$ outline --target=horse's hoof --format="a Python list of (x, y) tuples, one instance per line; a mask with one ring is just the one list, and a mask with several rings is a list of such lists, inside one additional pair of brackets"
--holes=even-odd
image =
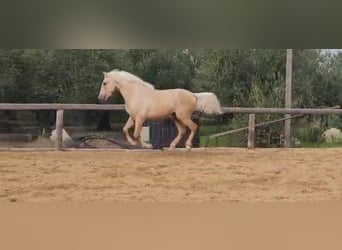
[(169, 150), (175, 150), (175, 146), (174, 145), (170, 145), (169, 148)]
[(152, 144), (146, 143), (144, 143), (143, 146), (144, 147), (148, 149), (152, 149), (153, 148)]
[(187, 151), (191, 150), (192, 146), (191, 148), (191, 145), (186, 145), (186, 150), (189, 150)]
[(129, 143), (133, 146), (137, 146), (138, 144), (138, 142), (133, 141)]

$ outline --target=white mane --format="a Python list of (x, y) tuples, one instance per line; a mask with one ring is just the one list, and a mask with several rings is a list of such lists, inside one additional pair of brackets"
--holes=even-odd
[(154, 86), (151, 84), (144, 81), (140, 78), (136, 76), (131, 73), (124, 71), (120, 71), (116, 69), (109, 72), (109, 74), (114, 75), (118, 75), (124, 79), (130, 81), (138, 82), (146, 86), (147, 87), (154, 89)]

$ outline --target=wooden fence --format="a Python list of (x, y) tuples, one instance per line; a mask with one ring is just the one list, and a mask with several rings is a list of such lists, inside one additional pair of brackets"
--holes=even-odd
[[(214, 134), (208, 137), (206, 143), (206, 148), (209, 144), (209, 140), (215, 138), (232, 134), (243, 131), (248, 130), (248, 135), (247, 148), (252, 150), (255, 146), (255, 128), (265, 126), (276, 123), (289, 120), (296, 118), (301, 117), (309, 113), (306, 112), (310, 111), (316, 114), (321, 114), (322, 110), (329, 111), (322, 114), (330, 114), (332, 110), (337, 110), (339, 114), (340, 112), (340, 106), (335, 106), (328, 109), (302, 109), (303, 112), (300, 113), (292, 116), (288, 116), (284, 118), (274, 120), (261, 123), (255, 124), (255, 114), (256, 112), (252, 114), (249, 114), (249, 122), (248, 126), (244, 127)], [(287, 145), (291, 145), (289, 141)]]
[[(62, 147), (62, 135), (64, 112), (66, 110), (124, 110), (125, 105), (91, 104), (50, 104), (52, 103), (44, 104), (22, 104), (4, 103), (0, 103), (0, 110), (57, 110), (56, 119), (56, 132), (57, 136), (56, 149), (61, 151)], [(342, 109), (329, 108), (315, 109), (300, 109), (294, 108), (290, 109), (286, 108), (242, 108), (222, 107), (222, 111), (229, 113), (245, 114), (249, 114), (249, 123), (248, 127), (240, 128), (234, 132), (249, 129), (248, 138), (248, 148), (254, 148), (255, 128), (259, 124), (255, 125), (255, 118), (256, 114), (276, 114), (299, 115), (304, 115), (308, 114), (315, 115), (342, 115)], [(290, 117), (277, 120), (277, 122), (282, 121), (287, 119), (291, 119), (294, 117)], [(232, 130), (227, 132), (222, 132), (226, 134), (232, 133)], [(221, 136), (222, 133), (214, 135), (215, 136)], [(273, 123), (273, 121), (267, 123)]]

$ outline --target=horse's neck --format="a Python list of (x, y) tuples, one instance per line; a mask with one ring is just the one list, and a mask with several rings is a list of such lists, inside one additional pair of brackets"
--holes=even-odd
[(137, 86), (134, 84), (122, 84), (120, 87), (120, 92), (123, 97), (125, 101), (125, 103), (129, 105), (132, 101), (139, 93), (139, 86)]

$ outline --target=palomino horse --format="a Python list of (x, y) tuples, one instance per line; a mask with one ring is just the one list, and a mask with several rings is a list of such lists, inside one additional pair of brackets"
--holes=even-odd
[[(178, 89), (156, 90), (153, 86), (134, 75), (124, 71), (114, 70), (108, 73), (104, 72), (104, 79), (101, 85), (100, 93), (98, 97), (100, 101), (105, 102), (118, 88), (125, 101), (125, 109), (130, 116), (123, 129), (124, 134), (127, 140), (130, 144), (135, 145), (139, 142), (145, 147), (151, 148), (151, 145), (144, 143), (140, 136), (143, 124), (147, 120), (158, 120), (173, 117), (178, 131), (176, 138), (170, 144), (170, 149), (174, 149), (186, 132), (187, 126), (191, 132), (186, 142), (186, 148), (189, 149), (192, 147), (192, 140), (199, 126), (191, 120), (192, 112), (199, 111), (208, 114), (222, 114), (221, 107), (216, 95), (210, 92), (194, 93), (184, 89)], [(135, 126), (133, 138), (129, 135), (129, 129)]]

